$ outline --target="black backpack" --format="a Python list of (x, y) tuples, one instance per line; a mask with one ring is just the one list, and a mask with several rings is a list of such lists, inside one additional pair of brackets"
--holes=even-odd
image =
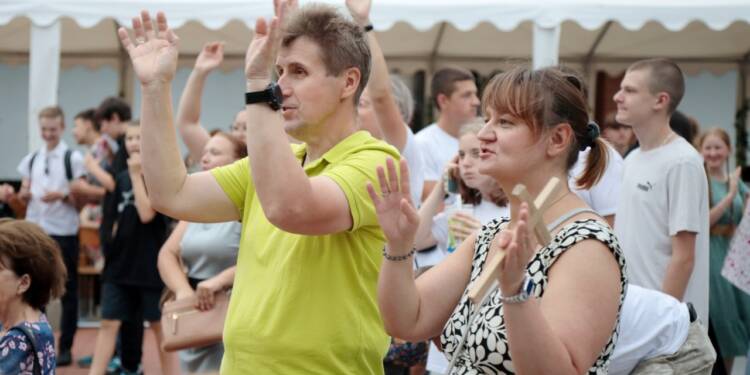
[[(71, 158), (73, 150), (67, 149), (64, 155), (64, 162), (66, 178), (70, 183), (73, 179), (73, 174), (72, 169)], [(38, 151), (33, 153), (29, 162), (29, 166), (28, 170), (29, 174), (29, 179), (31, 179), (32, 174), (32, 170), (34, 162), (38, 154)]]

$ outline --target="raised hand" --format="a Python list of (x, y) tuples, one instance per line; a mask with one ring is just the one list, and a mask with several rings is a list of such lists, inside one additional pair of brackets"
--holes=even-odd
[(224, 54), (223, 55), (224, 42), (210, 42), (205, 44), (196, 60), (194, 68), (203, 72), (209, 72), (219, 67), (223, 60)]
[(525, 277), (527, 264), (535, 253), (535, 244), (528, 226), (529, 215), (528, 204), (524, 202), (521, 204), (518, 216), (518, 220), (514, 227), (503, 230), (492, 240), (489, 251), (497, 256), (501, 253), (505, 253), (505, 257), (501, 262), (498, 268), (498, 278), (501, 291), (504, 296), (509, 296), (517, 294), (520, 290)]
[(369, 19), (372, 1), (370, 0), (346, 0), (346, 5), (352, 17), (358, 25), (362, 26), (366, 26), (370, 23)]
[(410, 202), (409, 171), (405, 160), (401, 160), (400, 164), (401, 180), (397, 174), (394, 159), (388, 158), (386, 162), (388, 177), (382, 166), (377, 168), (377, 172), (381, 194), (377, 193), (371, 182), (367, 184), (367, 189), (376, 209), (379, 223), (387, 240), (390, 256), (404, 255), (412, 249), (417, 229), (419, 225), (419, 217), (417, 212)]
[(288, 17), (292, 12), (297, 10), (299, 6), (298, 4), (298, 0), (288, 0), (284, 1), (280, 0), (273, 0), (275, 16), (281, 21), (282, 26), (284, 25)]
[(136, 39), (131, 40), (125, 28), (118, 29), (118, 35), (123, 46), (130, 56), (136, 75), (143, 86), (168, 83), (172, 81), (177, 67), (178, 51), (178, 38), (172, 29), (167, 28), (167, 21), (164, 13), (159, 12), (156, 19), (157, 27), (156, 31), (148, 11), (142, 11), (140, 17), (133, 18), (132, 24)]
[(270, 81), (271, 77), (271, 70), (274, 65), (277, 51), (280, 44), (280, 20), (283, 20), (289, 7), (287, 1), (281, 0), (274, 3), (276, 15), (269, 23), (263, 17), (256, 19), (255, 34), (247, 50), (245, 60), (245, 75), (248, 80), (263, 81)]

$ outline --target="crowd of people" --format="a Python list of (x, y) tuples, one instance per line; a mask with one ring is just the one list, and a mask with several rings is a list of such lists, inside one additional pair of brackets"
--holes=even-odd
[[(117, 30), (142, 90), (141, 114), (134, 116), (127, 101), (113, 97), (76, 115), (72, 133), (84, 152), (76, 151), (60, 139), (66, 127), (61, 107), (47, 107), (38, 114), (43, 146), (20, 161), (21, 188), (0, 185), (0, 202), (22, 202), (26, 221), (0, 218), (0, 373), (54, 373), (55, 366), (70, 366), (78, 316), (79, 221), (97, 221), (104, 264), (101, 274), (101, 323), (92, 357), (78, 359), (93, 374), (139, 374), (145, 321), (162, 344), (161, 299), (194, 299), (197, 313), (214, 310), (217, 294), (231, 291), (222, 342), (173, 353), (159, 350), (161, 373), (286, 374), (584, 374), (729, 374), (735, 357), (746, 355), (750, 341), (750, 296), (721, 274), (750, 192), (737, 169), (730, 172), (731, 139), (717, 127), (701, 133), (695, 121), (676, 110), (685, 91), (683, 73), (673, 61), (657, 58), (632, 63), (613, 99), (618, 109), (600, 126), (590, 119), (586, 83), (573, 69), (554, 67), (535, 70), (520, 66), (494, 76), (480, 92), (471, 72), (458, 67), (441, 68), (432, 76), (431, 93), (438, 120), (415, 134), (409, 126), (415, 105), (406, 83), (390, 74), (370, 21), (371, 0), (346, 0), (349, 18), (330, 6), (313, 4), (300, 7), (293, 1), (275, 1), (275, 18), (257, 20), (245, 61), (246, 106), (226, 115), (233, 128), (209, 131), (200, 121), (202, 88), (209, 74), (223, 63), (223, 43), (207, 43), (197, 58), (173, 117), (171, 88), (178, 61), (178, 36), (168, 27), (166, 15), (143, 12), (133, 20), (134, 38), (124, 29)], [(552, 177), (564, 182), (541, 212), (512, 192), (519, 183), (536, 197)], [(498, 258), (497, 287), (479, 302), (468, 296)], [(43, 311), (51, 298), (63, 300), (58, 344)], [(551, 242), (541, 243), (535, 221), (550, 233)], [(178, 136), (189, 152), (182, 156)]]

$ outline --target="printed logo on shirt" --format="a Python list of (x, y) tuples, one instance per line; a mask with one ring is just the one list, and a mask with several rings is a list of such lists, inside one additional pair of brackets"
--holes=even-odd
[(637, 186), (640, 189), (646, 192), (647, 192), (653, 189), (653, 185), (649, 182), (648, 181), (644, 183), (638, 183)]
[(134, 195), (132, 190), (128, 191), (126, 191), (122, 192), (122, 201), (118, 206), (118, 213), (122, 213), (127, 205), (134, 205), (135, 201), (134, 199)]

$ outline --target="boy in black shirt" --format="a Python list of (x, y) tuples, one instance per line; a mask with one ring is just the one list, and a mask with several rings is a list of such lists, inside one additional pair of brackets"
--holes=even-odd
[[(141, 172), (140, 151), (140, 126), (132, 123), (127, 127), (124, 147), (127, 154), (127, 168), (113, 175), (115, 180), (115, 189), (112, 195), (111, 209), (116, 211), (112, 224), (101, 229), (112, 232), (102, 233), (102, 238), (112, 239), (102, 246), (105, 251), (105, 265), (102, 275), (102, 320), (91, 370), (94, 375), (103, 373), (114, 350), (116, 336), (122, 322), (127, 321), (139, 323), (141, 319), (149, 321), (160, 347), (161, 333), (159, 303), (160, 294), (163, 286), (157, 270), (157, 259), (159, 251), (168, 234), (167, 218), (153, 210), (150, 204)], [(168, 373), (171, 362), (170, 355), (160, 352), (163, 373)], [(128, 371), (136, 371), (129, 368), (123, 362), (123, 370)]]

